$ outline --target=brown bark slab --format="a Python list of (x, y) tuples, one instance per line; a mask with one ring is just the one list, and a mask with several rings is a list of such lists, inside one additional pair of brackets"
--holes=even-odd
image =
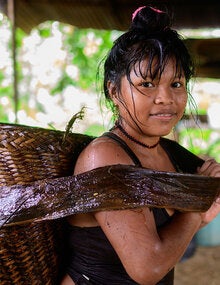
[(142, 207), (142, 206), (166, 208), (173, 208), (182, 211), (206, 211), (220, 193), (220, 178), (207, 177), (197, 175), (155, 171), (150, 170), (128, 165), (112, 165), (101, 167), (79, 175), (49, 179), (45, 179), (24, 185), (4, 186), (0, 187), (0, 199), (1, 203), (0, 214), (0, 219), (1, 225), (12, 225), (29, 221), (38, 221), (55, 219), (78, 213), (84, 213), (93, 211), (114, 210)]

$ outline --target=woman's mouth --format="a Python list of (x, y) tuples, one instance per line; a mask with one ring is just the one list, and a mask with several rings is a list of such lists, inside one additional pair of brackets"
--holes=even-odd
[(150, 114), (151, 117), (162, 120), (169, 120), (176, 116), (176, 113), (174, 112), (170, 112), (162, 113), (162, 112), (160, 113)]

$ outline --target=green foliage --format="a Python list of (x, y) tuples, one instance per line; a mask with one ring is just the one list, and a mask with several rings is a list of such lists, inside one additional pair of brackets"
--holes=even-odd
[(17, 48), (21, 48), (23, 43), (23, 41), (26, 35), (21, 29), (17, 29), (16, 32), (16, 44)]
[(60, 92), (65, 89), (65, 87), (69, 86), (70, 85), (77, 86), (77, 82), (72, 80), (67, 74), (64, 70), (62, 74), (62, 75), (59, 81), (56, 85), (51, 91), (51, 94), (56, 94)]
[(100, 62), (107, 53), (109, 49), (112, 45), (112, 32), (102, 30), (98, 31), (90, 29), (82, 29), (74, 28), (71, 33), (65, 39), (64, 44), (69, 53), (72, 55), (72, 64), (77, 66), (79, 70), (79, 76), (77, 79), (77, 84), (83, 89), (88, 89), (94, 91), (96, 87), (95, 80), (99, 65)]
[(85, 130), (85, 134), (92, 136), (95, 136), (96, 137), (101, 135), (105, 130), (103, 126), (96, 124), (95, 125), (91, 125)]
[[(17, 58), (16, 67), (19, 97), (18, 110), (23, 110), (29, 115), (32, 111), (32, 116), (38, 112), (44, 112), (45, 109), (42, 103), (38, 103), (36, 96), (40, 87), (48, 88), (48, 94), (55, 96), (57, 95), (62, 97), (62, 92), (69, 86), (74, 86), (87, 92), (96, 92), (96, 78), (99, 62), (106, 54), (111, 46), (115, 35), (118, 31), (111, 31), (87, 29), (79, 29), (75, 27), (56, 22), (48, 21), (33, 29), (30, 34), (25, 34), (21, 29), (16, 29), (16, 44), (17, 48), (16, 52)], [(66, 56), (62, 63), (59, 62), (59, 69), (60, 75), (55, 84), (44, 86), (36, 80), (31, 61), (26, 59), (30, 56), (27, 52), (33, 52), (32, 59), (34, 54), (38, 49), (48, 39), (52, 38), (56, 35), (62, 38), (62, 45), (60, 48), (65, 52)], [(4, 81), (9, 83), (0, 85), (0, 98), (4, 96), (8, 98), (9, 104), (7, 108), (1, 107), (0, 121), (7, 119), (9, 110), (14, 110), (13, 87), (13, 73), (7, 73), (8, 66), (5, 66), (0, 69), (0, 84)], [(4, 21), (0, 22), (0, 31), (7, 29), (9, 34), (8, 41), (1, 42), (1, 45), (5, 45), (5, 50), (10, 51), (7, 65), (8, 63), (13, 69), (11, 30), (11, 25), (5, 16)], [(76, 77), (70, 76), (66, 70), (69, 66), (75, 67), (78, 72)], [(31, 49), (27, 51), (24, 43), (28, 41), (31, 45)], [(34, 102), (34, 107), (29, 107), (30, 101)], [(35, 56), (35, 61), (38, 61)], [(39, 58), (39, 64), (41, 63)]]
[(8, 117), (6, 112), (5, 111), (4, 106), (1, 106), (0, 104), (0, 110), (1, 118), (0, 122), (6, 122), (4, 123), (8, 122)]
[[(51, 36), (51, 28), (49, 28), (44, 25), (43, 26), (41, 29), (40, 26), (38, 30), (40, 37), (45, 38), (47, 38)], [(49, 25), (49, 22), (48, 23)]]
[(220, 162), (220, 132), (216, 130), (206, 129), (192, 128), (188, 128), (190, 129), (185, 129), (181, 131), (179, 135), (179, 139), (180, 143), (184, 145), (188, 149), (195, 154), (200, 156), (216, 158), (215, 159)]

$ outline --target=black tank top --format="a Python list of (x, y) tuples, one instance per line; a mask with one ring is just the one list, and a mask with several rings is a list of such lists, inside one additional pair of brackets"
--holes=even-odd
[[(116, 253), (100, 227), (83, 227), (69, 226), (69, 237), (70, 259), (68, 270), (67, 272), (75, 283), (78, 285), (88, 284), (101, 285), (136, 285), (138, 284), (129, 277)], [(187, 173), (194, 173), (197, 166), (202, 164), (202, 160), (201, 160), (190, 153), (175, 142), (165, 139), (161, 139), (161, 146), (165, 149), (177, 171), (187, 172), (188, 167), (181, 161), (189, 155), (189, 159), (196, 158), (191, 162), (190, 171)], [(136, 166), (142, 167), (138, 158), (125, 142), (120, 137), (110, 132), (108, 132), (103, 135), (113, 139), (124, 149), (131, 158)], [(158, 229), (170, 221), (171, 217), (167, 213), (165, 209), (159, 208), (154, 208), (152, 209), (154, 216), (156, 225)], [(174, 273), (174, 269), (173, 269), (156, 285), (173, 285)], [(175, 156), (172, 155), (173, 150), (177, 155)], [(177, 163), (179, 161), (182, 163)]]

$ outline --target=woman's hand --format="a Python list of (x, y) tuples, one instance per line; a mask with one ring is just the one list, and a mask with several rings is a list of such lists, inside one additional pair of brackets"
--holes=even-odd
[(206, 176), (219, 177), (220, 177), (220, 165), (215, 159), (211, 158), (209, 159), (207, 159), (202, 166), (197, 169), (198, 174)]
[[(216, 177), (220, 177), (220, 164), (215, 161), (216, 160), (211, 158), (207, 160), (206, 160), (203, 165), (199, 168), (198, 169), (198, 174), (207, 176)], [(202, 222), (201, 227), (205, 226), (207, 224), (213, 220), (220, 212), (220, 195), (214, 202), (206, 213), (201, 213)]]
[(200, 213), (202, 221), (200, 228), (201, 228), (205, 226), (209, 223), (215, 218), (217, 217), (217, 216), (220, 212), (220, 197), (218, 197), (213, 203), (209, 209), (207, 209), (209, 210), (203, 213)]

